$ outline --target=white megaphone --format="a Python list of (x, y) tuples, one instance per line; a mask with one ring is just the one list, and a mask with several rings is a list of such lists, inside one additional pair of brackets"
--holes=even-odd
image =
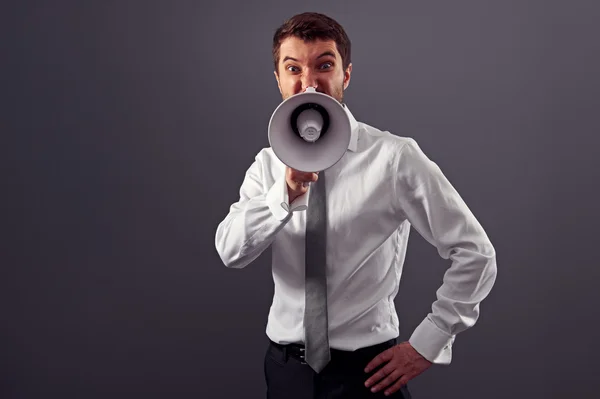
[(317, 92), (312, 88), (307, 88), (305, 92), (293, 95), (285, 100), (277, 107), (272, 115), (269, 123), (268, 134), (269, 143), (277, 158), (287, 166), (302, 172), (319, 172), (327, 169), (336, 164), (346, 152), (351, 138), (351, 129), (350, 120), (342, 104), (329, 95)]

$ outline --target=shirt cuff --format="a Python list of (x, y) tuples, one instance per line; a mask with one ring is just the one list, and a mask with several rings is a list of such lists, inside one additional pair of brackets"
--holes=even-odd
[(283, 221), (289, 214), (293, 212), (306, 210), (308, 205), (307, 194), (303, 194), (295, 199), (290, 206), (289, 202), (289, 198), (285, 176), (278, 178), (267, 193), (266, 198), (267, 204), (272, 213), (278, 220)]
[(409, 340), (409, 342), (417, 352), (432, 363), (446, 365), (450, 364), (452, 357), (452, 345), (455, 339), (455, 335), (450, 335), (439, 329), (429, 318), (425, 318), (421, 323), (414, 331)]

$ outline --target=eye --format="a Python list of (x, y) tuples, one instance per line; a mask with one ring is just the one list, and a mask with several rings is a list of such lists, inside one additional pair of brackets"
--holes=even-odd
[(325, 62), (327, 63), (322, 64), (320, 68), (321, 69), (328, 69), (332, 67), (334, 65), (330, 62)]
[(287, 70), (291, 72), (297, 72), (298, 70), (298, 68), (292, 65), (289, 66), (285, 68), (287, 69)]

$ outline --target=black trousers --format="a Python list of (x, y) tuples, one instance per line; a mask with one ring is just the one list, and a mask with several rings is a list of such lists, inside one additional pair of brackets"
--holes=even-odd
[(264, 364), (264, 370), (267, 389), (267, 399), (372, 399), (378, 398), (411, 399), (411, 396), (406, 385), (390, 396), (384, 396), (385, 388), (373, 394), (363, 383), (380, 368), (364, 373), (365, 366), (379, 353), (391, 347), (397, 343), (396, 338), (384, 343), (350, 352), (331, 349), (331, 360), (325, 368), (318, 374), (302, 360), (300, 347), (296, 345), (280, 345), (270, 341), (265, 355)]

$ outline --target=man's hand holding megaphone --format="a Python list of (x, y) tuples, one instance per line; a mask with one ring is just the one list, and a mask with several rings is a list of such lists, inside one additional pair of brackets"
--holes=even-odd
[(304, 194), (308, 191), (310, 183), (318, 181), (318, 172), (314, 173), (310, 172), (302, 172), (286, 166), (286, 180), (288, 188), (289, 203), (291, 204), (296, 198)]

